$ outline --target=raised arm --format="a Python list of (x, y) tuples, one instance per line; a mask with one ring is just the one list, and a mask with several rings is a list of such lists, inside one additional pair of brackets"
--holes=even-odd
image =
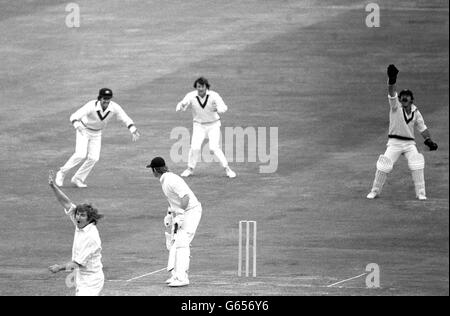
[(50, 171), (49, 176), (49, 185), (52, 189), (58, 201), (63, 206), (65, 210), (69, 210), (74, 204), (60, 188), (56, 185), (55, 184), (53, 178), (53, 171)]
[(392, 64), (390, 64), (387, 69), (388, 81), (388, 93), (390, 97), (395, 97), (396, 95), (396, 81), (399, 70)]

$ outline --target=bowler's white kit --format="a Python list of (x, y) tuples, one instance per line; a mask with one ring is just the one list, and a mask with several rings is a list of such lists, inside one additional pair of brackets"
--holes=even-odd
[(102, 251), (100, 236), (97, 228), (94, 223), (89, 224), (81, 229), (78, 228), (74, 213), (76, 207), (73, 203), (70, 209), (65, 211), (75, 225), (75, 232), (72, 253), (72, 260), (81, 266), (75, 270), (76, 296), (98, 296), (103, 288), (104, 282), (103, 266), (101, 260), (101, 249)]
[(71, 169), (79, 164), (82, 160), (87, 159), (75, 174), (72, 179), (84, 182), (86, 178), (100, 157), (102, 131), (110, 120), (114, 117), (123, 122), (132, 134), (137, 130), (131, 119), (125, 112), (120, 105), (112, 101), (104, 111), (99, 101), (93, 100), (86, 104), (70, 116), (70, 120), (75, 128), (82, 126), (81, 133), (77, 128), (76, 135), (76, 145), (75, 152), (62, 168), (60, 168), (60, 172), (64, 175)]
[[(171, 172), (165, 172), (160, 179), (162, 189), (167, 198), (171, 209), (174, 213), (175, 218), (179, 216), (183, 218), (182, 223), (178, 230), (174, 236), (174, 242), (169, 251), (169, 256), (167, 270), (172, 271), (172, 275), (180, 281), (188, 281), (187, 271), (189, 270), (190, 256), (190, 244), (194, 237), (202, 215), (202, 208), (200, 203), (194, 194), (183, 179), (177, 175)], [(189, 196), (189, 203), (185, 210), (180, 208), (182, 198), (187, 195)]]
[(190, 105), (192, 109), (193, 121), (193, 131), (190, 150), (189, 154), (188, 167), (194, 169), (199, 159), (202, 144), (206, 137), (209, 139), (209, 148), (217, 157), (224, 168), (228, 167), (228, 162), (223, 152), (220, 147), (220, 139), (221, 133), (220, 129), (221, 125), (219, 113), (221, 114), (226, 112), (228, 108), (221, 97), (216, 91), (208, 90), (203, 98), (198, 95), (198, 90), (193, 91), (188, 93), (177, 106), (177, 111), (181, 110), (185, 111)]

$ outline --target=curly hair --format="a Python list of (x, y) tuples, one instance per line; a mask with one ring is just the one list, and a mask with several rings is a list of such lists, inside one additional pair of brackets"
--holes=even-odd
[(98, 213), (98, 210), (95, 208), (90, 204), (84, 203), (85, 204), (81, 204), (77, 205), (74, 213), (75, 215), (79, 212), (86, 212), (87, 214), (88, 222), (91, 223), (93, 222), (96, 226), (100, 219), (104, 217), (104, 215)]
[(197, 79), (196, 79), (193, 85), (194, 88), (198, 87), (197, 86), (197, 84), (204, 85), (205, 85), (207, 89), (210, 89), (210, 85), (208, 81), (205, 77), (201, 77)]
[(404, 96), (409, 96), (412, 102), (414, 99), (413, 92), (411, 90), (407, 89), (403, 89), (398, 95), (398, 98), (401, 99), (403, 95)]

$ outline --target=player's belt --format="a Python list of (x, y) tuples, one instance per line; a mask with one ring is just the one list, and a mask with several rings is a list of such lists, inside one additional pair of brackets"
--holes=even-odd
[(216, 119), (218, 120), (207, 122), (201, 122), (194, 120), (195, 123), (204, 124), (210, 124), (214, 123), (218, 121), (220, 121), (220, 119)]
[(388, 137), (388, 138), (392, 138), (396, 139), (405, 140), (414, 141), (415, 139), (413, 138), (401, 136), (389, 134)]

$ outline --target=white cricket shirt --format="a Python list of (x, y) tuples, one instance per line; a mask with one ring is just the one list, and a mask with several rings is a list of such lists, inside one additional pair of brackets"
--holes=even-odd
[(70, 209), (65, 211), (75, 225), (75, 231), (72, 252), (72, 261), (77, 262), (80, 266), (79, 270), (81, 274), (89, 273), (93, 273), (101, 271), (103, 266), (101, 260), (101, 242), (98, 230), (94, 223), (89, 224), (80, 230), (76, 225), (77, 224), (74, 213), (76, 206), (74, 203)]
[(200, 203), (192, 191), (181, 177), (171, 172), (166, 172), (161, 176), (160, 180), (164, 194), (165, 194), (170, 205), (176, 214), (184, 214), (185, 210), (181, 209), (181, 200), (185, 195), (189, 195), (189, 202), (186, 211), (196, 207), (200, 205)]
[(103, 111), (100, 101), (95, 100), (91, 100), (78, 110), (70, 116), (70, 120), (73, 125), (77, 121), (79, 121), (88, 129), (96, 131), (99, 131), (106, 127), (107, 123), (111, 120), (112, 117), (116, 116), (118, 120), (122, 121), (132, 133), (136, 130), (134, 123), (131, 118), (127, 115), (120, 105), (112, 101), (111, 100), (107, 108)]
[(414, 104), (411, 105), (411, 113), (408, 115), (402, 106), (400, 102), (396, 93), (394, 97), (388, 96), (390, 106), (389, 123), (389, 138), (395, 138), (403, 140), (410, 140), (414, 141), (414, 127), (416, 126), (419, 132), (424, 132), (427, 128), (424, 122), (422, 115)]
[(218, 113), (222, 113), (226, 112), (228, 108), (221, 97), (217, 92), (211, 90), (207, 90), (204, 98), (201, 98), (198, 94), (198, 90), (193, 91), (188, 93), (181, 102), (185, 110), (190, 105), (192, 109), (193, 121), (201, 124), (210, 123), (218, 121), (220, 117)]

